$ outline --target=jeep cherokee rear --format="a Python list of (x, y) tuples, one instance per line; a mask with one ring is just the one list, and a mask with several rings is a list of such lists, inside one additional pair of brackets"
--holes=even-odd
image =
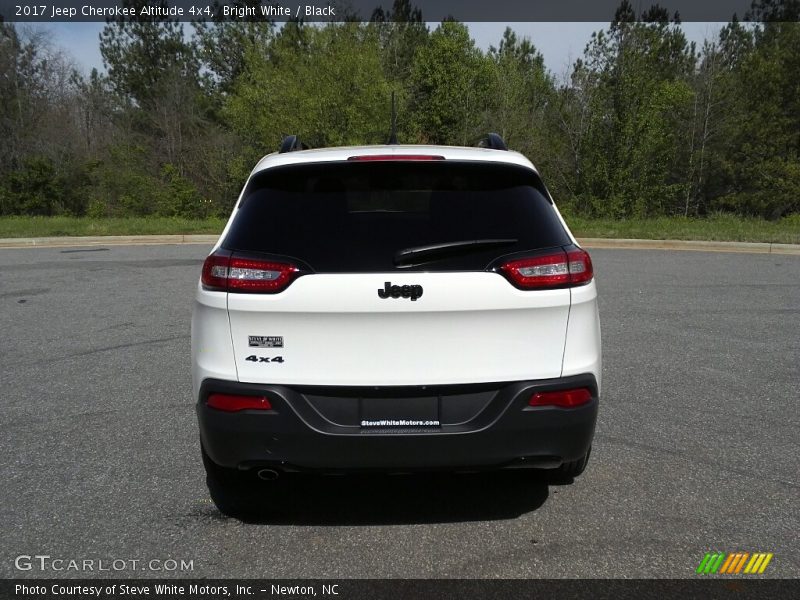
[(591, 260), (566, 227), (533, 165), (519, 153), (493, 149), (392, 145), (283, 152), (267, 156), (256, 165), (219, 241), (205, 262), (196, 297), (192, 325), (193, 380), (205, 467), (212, 497), (224, 513), (241, 512), (235, 498), (250, 472), (273, 478), (285, 471), (339, 472), (367, 469), (390, 471), (519, 467), (550, 468), (564, 475), (578, 476), (588, 460), (598, 407), (601, 365), (600, 330)]

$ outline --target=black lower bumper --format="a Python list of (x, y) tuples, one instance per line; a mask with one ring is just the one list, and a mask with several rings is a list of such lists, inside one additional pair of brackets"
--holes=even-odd
[[(594, 432), (599, 400), (595, 376), (587, 374), (556, 379), (470, 386), (449, 386), (386, 388), (323, 388), (246, 384), (210, 379), (202, 382), (197, 409), (202, 444), (210, 458), (220, 466), (243, 468), (268, 467), (284, 470), (314, 470), (333, 472), (367, 469), (397, 471), (431, 469), (467, 469), (517, 467), (555, 468), (564, 462), (580, 459), (588, 451)], [(370, 407), (392, 404), (395, 399), (399, 407), (408, 406), (413, 411), (428, 410), (419, 406), (431, 406), (441, 420), (437, 427), (364, 427), (359, 420)], [(587, 387), (593, 395), (590, 402), (577, 408), (532, 407), (527, 403), (534, 392)], [(265, 395), (269, 398), (273, 410), (225, 412), (207, 406), (207, 397), (213, 393)], [(403, 407), (395, 415), (404, 419)]]

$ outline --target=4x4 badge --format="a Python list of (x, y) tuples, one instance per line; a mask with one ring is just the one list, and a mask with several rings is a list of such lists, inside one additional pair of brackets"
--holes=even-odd
[(415, 301), (423, 295), (423, 289), (421, 285), (393, 285), (387, 281), (384, 289), (378, 289), (377, 291), (380, 298), (385, 299), (390, 297), (393, 298), (409, 298), (413, 301)]

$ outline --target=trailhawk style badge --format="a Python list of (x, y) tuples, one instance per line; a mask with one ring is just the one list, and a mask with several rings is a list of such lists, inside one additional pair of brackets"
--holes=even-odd
[(249, 347), (270, 348), (283, 348), (283, 336), (251, 336), (253, 335), (249, 336), (248, 335)]
[(377, 291), (380, 298), (385, 299), (390, 297), (393, 298), (409, 298), (413, 301), (415, 301), (423, 295), (423, 289), (421, 285), (393, 285), (387, 281), (384, 289), (378, 289)]

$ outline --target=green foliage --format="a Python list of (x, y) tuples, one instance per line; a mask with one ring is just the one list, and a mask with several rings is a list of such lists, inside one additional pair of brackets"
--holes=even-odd
[(193, 218), (204, 218), (214, 214), (212, 203), (201, 195), (195, 185), (181, 174), (175, 165), (165, 164), (158, 175), (151, 175), (148, 166), (148, 152), (144, 146), (114, 146), (110, 152), (110, 159), (97, 167), (93, 196), (88, 203), (88, 216), (101, 217), (146, 216), (150, 215), (171, 217), (182, 216)]
[[(110, 79), (117, 93), (144, 107), (148, 107), (158, 102), (160, 94), (163, 90), (165, 77), (170, 76), (196, 77), (199, 65), (193, 45), (185, 41), (183, 29), (180, 23), (161, 17), (144, 18), (138, 16), (136, 20), (121, 19), (108, 23), (100, 35), (100, 51)], [(166, 8), (166, 1), (152, 2), (148, 0), (124, 0), (123, 5), (136, 8), (138, 14), (142, 7), (152, 4)]]
[(577, 62), (573, 78), (587, 95), (587, 128), (581, 142), (582, 152), (576, 159), (581, 178), (575, 184), (578, 208), (593, 215), (616, 217), (629, 216), (644, 217), (660, 214), (674, 214), (679, 204), (685, 153), (681, 146), (681, 124), (692, 102), (693, 94), (685, 79), (694, 67), (694, 53), (677, 24), (669, 22), (664, 13), (655, 12), (649, 15), (654, 21), (635, 21), (629, 3), (623, 2), (609, 30), (594, 34), (584, 54), (584, 59)]
[(468, 144), (481, 134), (480, 124), (485, 121), (483, 114), (491, 87), (492, 75), (491, 62), (475, 46), (465, 25), (451, 21), (445, 21), (430, 36), (428, 43), (420, 48), (415, 55), (409, 78), (409, 106), (411, 125), (417, 139), (423, 143), (442, 144)]
[(226, 219), (211, 218), (193, 219), (182, 217), (159, 217), (155, 216), (139, 217), (112, 217), (88, 215), (84, 217), (60, 216), (49, 217), (33, 216), (0, 216), (0, 238), (72, 236), (192, 234), (209, 234), (218, 236), (226, 223)]
[[(276, 149), (286, 135), (295, 134), (312, 147), (386, 142), (390, 131), (390, 94), (397, 94), (399, 142), (468, 145), (493, 130), (537, 165), (563, 209), (579, 217), (657, 221), (660, 216), (700, 217), (724, 212), (778, 219), (800, 211), (800, 4), (797, 0), (756, 0), (744, 24), (734, 19), (699, 49), (688, 43), (675, 17), (657, 6), (637, 15), (630, 1), (623, 0), (609, 26), (596, 32), (564, 81), (548, 72), (533, 40), (519, 38), (510, 27), (488, 52), (476, 47), (465, 25), (448, 19), (430, 32), (421, 10), (409, 0), (394, 0), (389, 10), (376, 9), (369, 23), (275, 24), (220, 19), (193, 24), (194, 32), (166, 18), (109, 21), (99, 39), (106, 72), (82, 76), (40, 35), (0, 22), (0, 214), (177, 217), (226, 217), (255, 161)], [(258, 0), (237, 0), (240, 5), (256, 5)], [(139, 7), (148, 0), (125, 0)]]
[[(232, 93), (237, 81), (246, 69), (246, 58), (251, 51), (269, 46), (274, 36), (275, 27), (273, 23), (244, 20), (230, 21), (220, 17), (210, 23), (204, 22), (193, 22), (197, 39), (197, 53), (207, 72), (203, 78), (206, 89), (211, 95), (215, 105), (220, 104), (226, 95)], [(258, 6), (261, 2), (257, 0), (244, 0), (242, 6)]]
[(737, 170), (737, 180), (742, 181), (745, 189), (720, 196), (713, 200), (710, 209), (718, 211), (727, 211), (750, 216), (760, 216), (772, 219), (776, 219), (791, 212), (800, 213), (800, 162), (796, 156), (787, 160), (773, 156), (755, 161), (748, 166)]
[(535, 159), (538, 167), (548, 173), (555, 169), (560, 147), (559, 132), (553, 118), (551, 105), (555, 103), (557, 95), (553, 78), (545, 69), (543, 57), (528, 38), (520, 39), (511, 29), (506, 28), (498, 48), (490, 47), (488, 54), (490, 73), (490, 86), (480, 127), (482, 132), (497, 131), (509, 146)]
[(190, 181), (180, 175), (175, 165), (167, 164), (162, 168), (162, 181), (164, 186), (156, 212), (161, 216), (186, 216), (192, 218), (203, 218), (209, 216), (210, 203), (201, 197), (196, 188)]
[(89, 180), (87, 168), (75, 167), (59, 172), (51, 160), (41, 156), (30, 156), (25, 158), (19, 168), (8, 173), (0, 187), (0, 215), (23, 214), (49, 216), (58, 214), (83, 215), (87, 206), (85, 194)]
[(414, 61), (416, 52), (428, 43), (429, 37), (429, 31), (422, 19), (422, 12), (417, 8), (412, 6), (408, 0), (394, 0), (392, 9), (388, 12), (379, 7), (372, 15), (372, 26), (377, 29), (380, 42), (380, 52), (386, 79), (393, 84), (404, 85), (410, 74)]
[(737, 216), (730, 213), (712, 213), (703, 218), (669, 217), (663, 216), (645, 219), (636, 219), (588, 218), (578, 215), (570, 215), (568, 219), (571, 230), (578, 239), (591, 238), (641, 239), (764, 242), (800, 244), (800, 215), (796, 214), (775, 221)]
[(245, 141), (253, 154), (273, 151), (287, 134), (298, 134), (312, 146), (359, 144), (366, 140), (381, 141), (388, 135), (390, 90), (382, 70), (377, 36), (374, 31), (354, 23), (309, 27), (290, 23), (281, 31), (268, 53), (261, 49), (252, 49), (246, 56), (244, 72), (236, 87), (236, 93), (229, 97), (223, 113), (227, 122)]
[(15, 214), (50, 215), (54, 214), (57, 202), (63, 191), (56, 178), (52, 164), (47, 160), (37, 157), (31, 157), (26, 159), (22, 168), (9, 174), (5, 183), (0, 198), (0, 214)]

